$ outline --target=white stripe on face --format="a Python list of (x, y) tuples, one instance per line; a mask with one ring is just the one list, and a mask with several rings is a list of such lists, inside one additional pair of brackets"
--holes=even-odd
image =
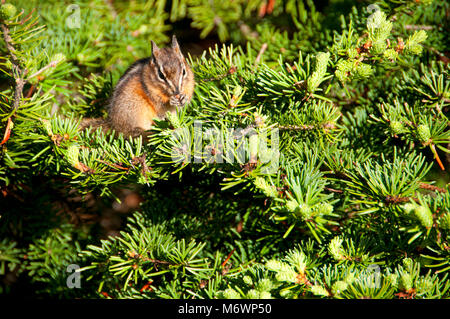
[(179, 76), (178, 91), (181, 92), (182, 84), (183, 76), (181, 75)]
[(184, 65), (182, 64), (180, 64), (181, 74), (179, 76), (178, 91), (181, 92), (182, 86), (182, 82), (186, 74)]

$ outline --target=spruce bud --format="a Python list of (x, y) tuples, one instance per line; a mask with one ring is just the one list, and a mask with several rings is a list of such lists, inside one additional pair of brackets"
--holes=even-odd
[(6, 4), (1, 5), (0, 10), (0, 21), (5, 21), (11, 18), (16, 14), (17, 10), (15, 6), (9, 3), (4, 3)]
[(310, 92), (314, 92), (316, 88), (320, 85), (321, 81), (321, 76), (319, 73), (315, 72), (308, 78), (307, 83), (308, 91)]
[(223, 297), (226, 299), (241, 299), (241, 298), (240, 294), (233, 289), (231, 288), (229, 288), (222, 292)]
[(297, 209), (299, 205), (298, 205), (297, 201), (293, 200), (289, 200), (286, 202), (286, 206), (287, 210), (291, 212), (295, 212)]
[(272, 295), (269, 293), (271, 292), (263, 291), (261, 293), (260, 291), (259, 298), (260, 299), (272, 299)]
[(266, 262), (265, 267), (270, 270), (273, 271), (277, 272), (285, 270), (286, 266), (283, 262), (273, 259)]
[(41, 119), (41, 121), (48, 135), (51, 136), (53, 135), (52, 129), (50, 121), (45, 119)]
[(329, 296), (329, 292), (323, 287), (318, 285), (315, 285), (311, 287), (311, 291), (314, 295), (325, 296)]
[(274, 198), (278, 196), (277, 190), (275, 186), (274, 185), (270, 185), (264, 178), (260, 177), (256, 177), (255, 181), (254, 183), (257, 188), (261, 189), (266, 196)]
[(410, 215), (414, 210), (417, 206), (417, 204), (411, 203), (407, 203), (402, 206), (402, 207), (404, 211), (404, 212), (406, 215)]
[(371, 52), (375, 54), (379, 54), (384, 53), (384, 52), (386, 48), (386, 43), (384, 38), (382, 38), (374, 42), (373, 43), (372, 47)]
[(254, 289), (252, 289), (247, 292), (247, 296), (245, 296), (249, 299), (260, 299), (260, 295), (258, 291)]
[(306, 204), (301, 204), (298, 206), (299, 210), (298, 210), (303, 219), (309, 219), (311, 216), (312, 210), (310, 206)]
[(402, 262), (404, 266), (408, 271), (412, 269), (413, 265), (413, 260), (410, 258), (404, 258), (402, 261)]
[(423, 48), (421, 44), (423, 42), (427, 39), (427, 34), (424, 30), (415, 31), (413, 35), (409, 37), (405, 44), (405, 52), (414, 54), (418, 55), (422, 52)]
[(338, 261), (344, 260), (345, 259), (344, 252), (342, 248), (343, 239), (338, 236), (331, 240), (328, 247), (328, 251), (333, 258)]
[(354, 67), (353, 62), (351, 61), (345, 60), (341, 60), (337, 63), (337, 67), (335, 73), (336, 77), (340, 80), (338, 81), (345, 82), (348, 78), (349, 74), (350, 74)]
[(396, 134), (400, 134), (404, 132), (405, 128), (402, 122), (400, 121), (395, 121), (395, 120), (390, 122), (390, 127), (393, 133)]
[(325, 74), (327, 69), (328, 61), (329, 63), (330, 54), (329, 52), (325, 53), (321, 52), (317, 54), (316, 59), (316, 71), (321, 74)]
[(322, 81), (324, 76), (325, 76), (330, 56), (330, 53), (319, 52), (316, 57), (316, 61), (315, 70), (312, 74), (308, 79), (307, 83), (309, 92), (314, 92), (318, 86), (319, 86)]
[(77, 167), (79, 166), (79, 162), (78, 158), (79, 154), (79, 146), (77, 145), (71, 145), (67, 150), (67, 160), (73, 167)]
[(417, 131), (419, 139), (422, 143), (427, 143), (431, 137), (431, 135), (429, 127), (425, 124), (422, 124), (417, 127)]
[(398, 56), (398, 52), (393, 49), (387, 49), (383, 54), (384, 58), (385, 58), (394, 62), (397, 58)]
[(345, 281), (338, 281), (333, 284), (332, 289), (333, 294), (338, 294), (342, 292), (347, 289), (348, 285)]
[(364, 77), (362, 78), (368, 77), (373, 74), (374, 71), (372, 66), (368, 64), (364, 63), (360, 63), (357, 67), (356, 72), (359, 77)]
[(317, 208), (318, 213), (324, 215), (328, 215), (332, 213), (334, 208), (331, 204), (327, 203), (320, 203)]
[(421, 206), (417, 206), (414, 210), (415, 215), (416, 217), (424, 227), (428, 229), (432, 227), (433, 225), (433, 219), (432, 214), (428, 208), (429, 207)]
[(347, 50), (347, 54), (350, 59), (353, 59), (357, 57), (358, 56), (358, 52), (356, 48), (350, 48)]
[(243, 277), (243, 279), (244, 283), (250, 286), (254, 285), (253, 284), (253, 281), (250, 276), (247, 275)]
[(400, 280), (400, 289), (407, 291), (411, 289), (412, 287), (412, 278), (410, 274), (409, 273), (405, 273), (401, 275)]
[(398, 281), (399, 277), (397, 274), (389, 274), (387, 277), (388, 281), (390, 282), (393, 287), (398, 287), (399, 283)]

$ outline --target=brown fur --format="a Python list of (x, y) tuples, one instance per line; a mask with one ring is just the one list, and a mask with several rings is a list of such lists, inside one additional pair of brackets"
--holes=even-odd
[(152, 42), (152, 53), (151, 57), (139, 60), (132, 64), (122, 76), (116, 85), (108, 109), (108, 118), (104, 121), (97, 119), (88, 119), (85, 123), (81, 123), (83, 128), (88, 127), (90, 120), (93, 127), (101, 126), (132, 136), (139, 135), (150, 129), (155, 118), (161, 119), (165, 117), (166, 112), (175, 112), (177, 107), (184, 107), (192, 98), (195, 83), (193, 73), (182, 54), (176, 39), (174, 35), (171, 47), (159, 48)]

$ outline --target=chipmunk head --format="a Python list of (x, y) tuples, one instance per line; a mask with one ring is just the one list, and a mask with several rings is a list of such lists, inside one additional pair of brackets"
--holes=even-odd
[(189, 83), (193, 81), (193, 74), (180, 49), (175, 34), (172, 38), (171, 46), (166, 48), (158, 48), (155, 43), (151, 40), (152, 48), (152, 55), (150, 61), (150, 66), (153, 70), (150, 75), (154, 77), (153, 82), (161, 91), (163, 93), (168, 96), (170, 105), (174, 107), (179, 107), (183, 106), (188, 102), (188, 98), (186, 94), (186, 88)]

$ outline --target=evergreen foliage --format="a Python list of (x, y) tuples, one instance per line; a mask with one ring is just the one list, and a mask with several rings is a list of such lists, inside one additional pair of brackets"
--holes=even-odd
[[(19, 1), (0, 6), (0, 199), (0, 293), (8, 295), (73, 298), (450, 298), (450, 195), (449, 180), (450, 154), (449, 3), (435, 0), (367, 1), (328, 1), (325, 6), (311, 0), (246, 0), (224, 1), (197, 0), (157, 1)], [(174, 32), (185, 44), (190, 37), (217, 39), (218, 43), (198, 55), (190, 54), (188, 60), (195, 74), (196, 86), (191, 104), (155, 124), (148, 139), (130, 138), (100, 129), (78, 130), (83, 117), (104, 117), (113, 86), (131, 63), (150, 54), (150, 40), (166, 45)], [(105, 236), (100, 227), (101, 210), (118, 202), (119, 190), (133, 188), (143, 200), (125, 219), (117, 235)], [(81, 288), (67, 287), (68, 265), (80, 265)]]

